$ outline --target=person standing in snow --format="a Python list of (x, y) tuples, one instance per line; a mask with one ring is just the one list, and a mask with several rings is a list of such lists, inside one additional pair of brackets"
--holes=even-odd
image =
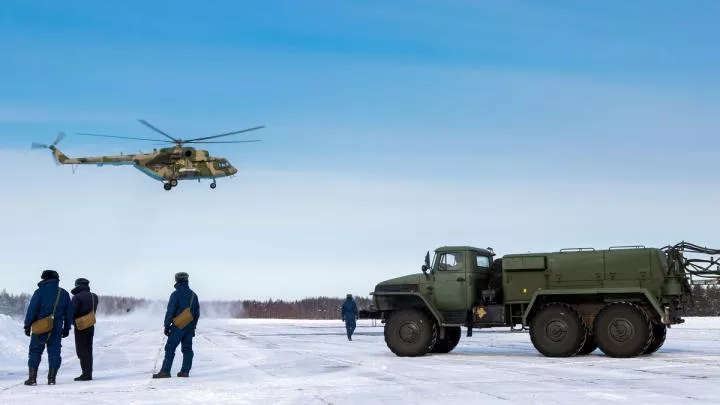
[(41, 280), (32, 296), (28, 306), (24, 322), (25, 335), (30, 337), (28, 362), (29, 370), (29, 376), (24, 385), (36, 385), (37, 373), (46, 344), (49, 364), (48, 384), (54, 385), (56, 381), (56, 376), (61, 364), (61, 339), (69, 336), (73, 317), (73, 310), (68, 292), (59, 286), (59, 274), (53, 270), (44, 270), (41, 275)]
[(345, 323), (346, 327), (347, 337), (349, 341), (352, 341), (352, 335), (356, 327), (356, 321), (359, 316), (359, 312), (356, 304), (351, 294), (347, 294), (346, 299), (342, 306), (341, 311), (341, 315), (342, 319)]
[[(93, 358), (94, 323), (88, 327), (79, 331), (77, 324), (74, 329), (76, 352), (80, 362), (82, 374), (74, 379), (76, 381), (87, 381), (92, 380)], [(98, 296), (90, 291), (89, 280), (82, 278), (78, 278), (75, 282), (75, 288), (70, 291), (73, 295), (72, 304), (75, 320), (91, 313), (94, 315), (96, 313), (99, 301)]]
[(189, 287), (189, 275), (185, 272), (175, 273), (175, 290), (170, 296), (164, 321), (164, 333), (168, 338), (165, 347), (165, 357), (161, 369), (157, 374), (153, 374), (153, 378), (169, 378), (176, 348), (180, 343), (183, 356), (182, 367), (177, 377), (188, 377), (194, 354), (192, 347), (192, 341), (200, 314), (199, 298)]

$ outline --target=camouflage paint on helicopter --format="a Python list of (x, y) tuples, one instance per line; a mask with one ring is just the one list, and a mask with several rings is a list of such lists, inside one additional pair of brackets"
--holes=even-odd
[[(197, 141), (235, 134), (261, 128), (263, 126), (213, 136), (193, 139), (185, 141), (173, 138), (153, 127), (141, 119), (140, 122), (172, 139), (176, 146), (172, 147), (154, 149), (152, 153), (128, 154), (71, 158), (55, 147), (64, 137), (65, 133), (60, 133), (54, 143), (50, 145), (45, 145), (33, 143), (32, 149), (45, 148), (50, 149), (56, 162), (60, 164), (77, 165), (131, 165), (152, 178), (163, 182), (165, 190), (170, 190), (177, 185), (179, 180), (212, 180), (210, 187), (215, 188), (217, 178), (232, 176), (237, 173), (237, 169), (231, 165), (227, 159), (222, 157), (212, 157), (208, 151), (191, 147), (182, 147), (186, 143), (228, 143), (255, 142), (259, 140), (235, 141), (220, 141), (198, 142)], [(89, 134), (79, 134), (83, 135), (168, 142), (168, 141), (151, 139)]]

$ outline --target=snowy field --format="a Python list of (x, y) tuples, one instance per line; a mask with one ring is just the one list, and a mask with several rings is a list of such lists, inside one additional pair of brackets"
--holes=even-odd
[(528, 334), (501, 329), (494, 331), (476, 331), (471, 339), (464, 336), (453, 353), (415, 358), (397, 358), (384, 345), (381, 324), (359, 323), (353, 342), (347, 341), (340, 321), (301, 321), (202, 319), (194, 343), (195, 359), (190, 379), (176, 377), (182, 356), (178, 347), (171, 379), (153, 380), (150, 375), (160, 367), (164, 342), (160, 315), (137, 314), (129, 317), (99, 320), (96, 333), (94, 381), (73, 382), (80, 372), (72, 335), (63, 340), (63, 363), (54, 386), (46, 386), (47, 358), (44, 354), (36, 387), (27, 387), (21, 384), (27, 376), (27, 338), (18, 322), (0, 315), (0, 404), (241, 404), (434, 404), (443, 401), (454, 404), (673, 404), (720, 404), (720, 318), (689, 318), (685, 325), (670, 328), (665, 346), (654, 356), (632, 359), (610, 359), (597, 350), (592, 355), (567, 359), (551, 359), (540, 356), (531, 345)]

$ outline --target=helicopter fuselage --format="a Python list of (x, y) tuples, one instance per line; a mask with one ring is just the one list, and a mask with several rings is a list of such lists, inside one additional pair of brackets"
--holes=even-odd
[(53, 146), (51, 150), (55, 159), (58, 163), (70, 165), (95, 165), (99, 166), (110, 165), (114, 166), (129, 165), (134, 167), (145, 174), (154, 179), (166, 183), (166, 189), (174, 187), (179, 180), (194, 180), (209, 179), (213, 180), (212, 188), (214, 188), (214, 179), (235, 175), (238, 170), (230, 164), (226, 158), (220, 157), (212, 157), (207, 150), (197, 149), (190, 147), (180, 147), (155, 149), (150, 153), (128, 154), (70, 158)]

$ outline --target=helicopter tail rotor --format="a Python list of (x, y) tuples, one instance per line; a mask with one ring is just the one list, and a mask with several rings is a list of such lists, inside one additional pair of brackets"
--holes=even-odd
[(63, 132), (59, 132), (54, 142), (50, 145), (42, 144), (34, 142), (31, 145), (31, 149), (35, 150), (38, 149), (42, 149), (46, 148), (51, 150), (55, 148), (58, 143), (65, 137), (65, 133)]
[(63, 161), (67, 160), (67, 156), (66, 156), (55, 147), (60, 143), (65, 136), (65, 132), (59, 132), (56, 138), (52, 144), (48, 145), (35, 142), (31, 143), (31, 150), (42, 149), (51, 149), (52, 153), (56, 165), (60, 165)]

